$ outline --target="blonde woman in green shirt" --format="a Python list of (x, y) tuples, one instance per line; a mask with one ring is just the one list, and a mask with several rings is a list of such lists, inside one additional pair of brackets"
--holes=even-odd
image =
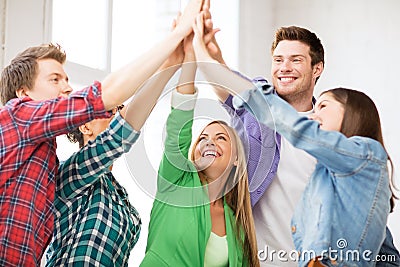
[(178, 88), (172, 95), (172, 109), (167, 121), (167, 131), (164, 154), (159, 169), (157, 184), (157, 195), (152, 208), (145, 256), (140, 266), (205, 266), (209, 267), (230, 266), (259, 266), (247, 179), (245, 154), (240, 139), (232, 128), (225, 123), (218, 121), (214, 121), (207, 125), (193, 144), (189, 160), (189, 150), (192, 140), (192, 122), (197, 94), (193, 84), (196, 68), (195, 60), (190, 37), (185, 42), (185, 57)]

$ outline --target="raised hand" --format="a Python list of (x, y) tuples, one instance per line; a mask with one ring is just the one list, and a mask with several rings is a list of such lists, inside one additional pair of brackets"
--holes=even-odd
[(197, 61), (200, 62), (214, 61), (214, 60), (210, 55), (207, 49), (206, 44), (204, 38), (204, 16), (203, 11), (196, 17), (196, 21), (193, 25), (194, 36), (193, 39), (193, 47)]
[(222, 56), (222, 53), (220, 48), (215, 37), (215, 34), (221, 30), (218, 28), (213, 29), (213, 23), (211, 14), (210, 9), (210, 0), (204, 0), (203, 6), (202, 7), (204, 26), (204, 41), (206, 45), (208, 51), (211, 57), (218, 61), (219, 63), (224, 64), (225, 64), (225, 62)]
[(198, 15), (203, 4), (203, 0), (191, 0), (187, 5), (175, 29), (176, 32), (180, 35), (186, 36), (192, 32), (192, 25), (195, 20), (196, 16)]
[(202, 5), (202, 9), (204, 16), (204, 24), (205, 30), (203, 31), (207, 34), (208, 32), (212, 31), (213, 27), (213, 23), (211, 18), (210, 7), (210, 0), (204, 0), (203, 7)]
[[(167, 69), (165, 68), (176, 66), (180, 66), (182, 63), (184, 59), (185, 54), (184, 51), (184, 42), (182, 41), (170, 55), (166, 61), (163, 64), (160, 69)], [(181, 14), (180, 12), (179, 12), (176, 19), (173, 20), (171, 30), (172, 31), (175, 29), (180, 20)]]

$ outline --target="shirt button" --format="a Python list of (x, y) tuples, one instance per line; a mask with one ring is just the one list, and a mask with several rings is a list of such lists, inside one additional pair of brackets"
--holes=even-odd
[(295, 233), (296, 232), (296, 228), (297, 227), (293, 226), (291, 228), (292, 233)]

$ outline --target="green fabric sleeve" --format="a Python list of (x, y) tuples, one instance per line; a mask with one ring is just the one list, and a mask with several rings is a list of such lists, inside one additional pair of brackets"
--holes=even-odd
[(183, 178), (187, 177), (186, 172), (197, 172), (192, 162), (188, 159), (188, 155), (192, 139), (192, 127), (194, 110), (186, 111), (172, 108), (169, 116), (167, 120), (165, 145), (164, 146), (164, 153), (160, 164), (158, 176), (158, 191), (163, 191), (167, 189), (172, 185), (185, 185), (187, 181)]

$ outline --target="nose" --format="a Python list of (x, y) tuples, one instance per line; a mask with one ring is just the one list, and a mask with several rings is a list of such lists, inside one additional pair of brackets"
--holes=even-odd
[(321, 119), (318, 115), (317, 113), (312, 113), (314, 114), (311, 114), (307, 117), (311, 120), (317, 121), (320, 125), (322, 123)]
[(315, 113), (310, 114), (308, 117), (310, 120), (316, 120), (317, 116)]
[(212, 138), (209, 138), (206, 142), (206, 146), (215, 146), (215, 144)]
[(280, 70), (282, 72), (288, 72), (292, 71), (292, 65), (290, 61), (291, 60), (283, 60), (282, 64), (279, 66), (281, 67)]
[(65, 97), (69, 97), (68, 96), (72, 91), (72, 89), (68, 82), (66, 82), (66, 83), (62, 85), (62, 88), (60, 94), (61, 95)]

